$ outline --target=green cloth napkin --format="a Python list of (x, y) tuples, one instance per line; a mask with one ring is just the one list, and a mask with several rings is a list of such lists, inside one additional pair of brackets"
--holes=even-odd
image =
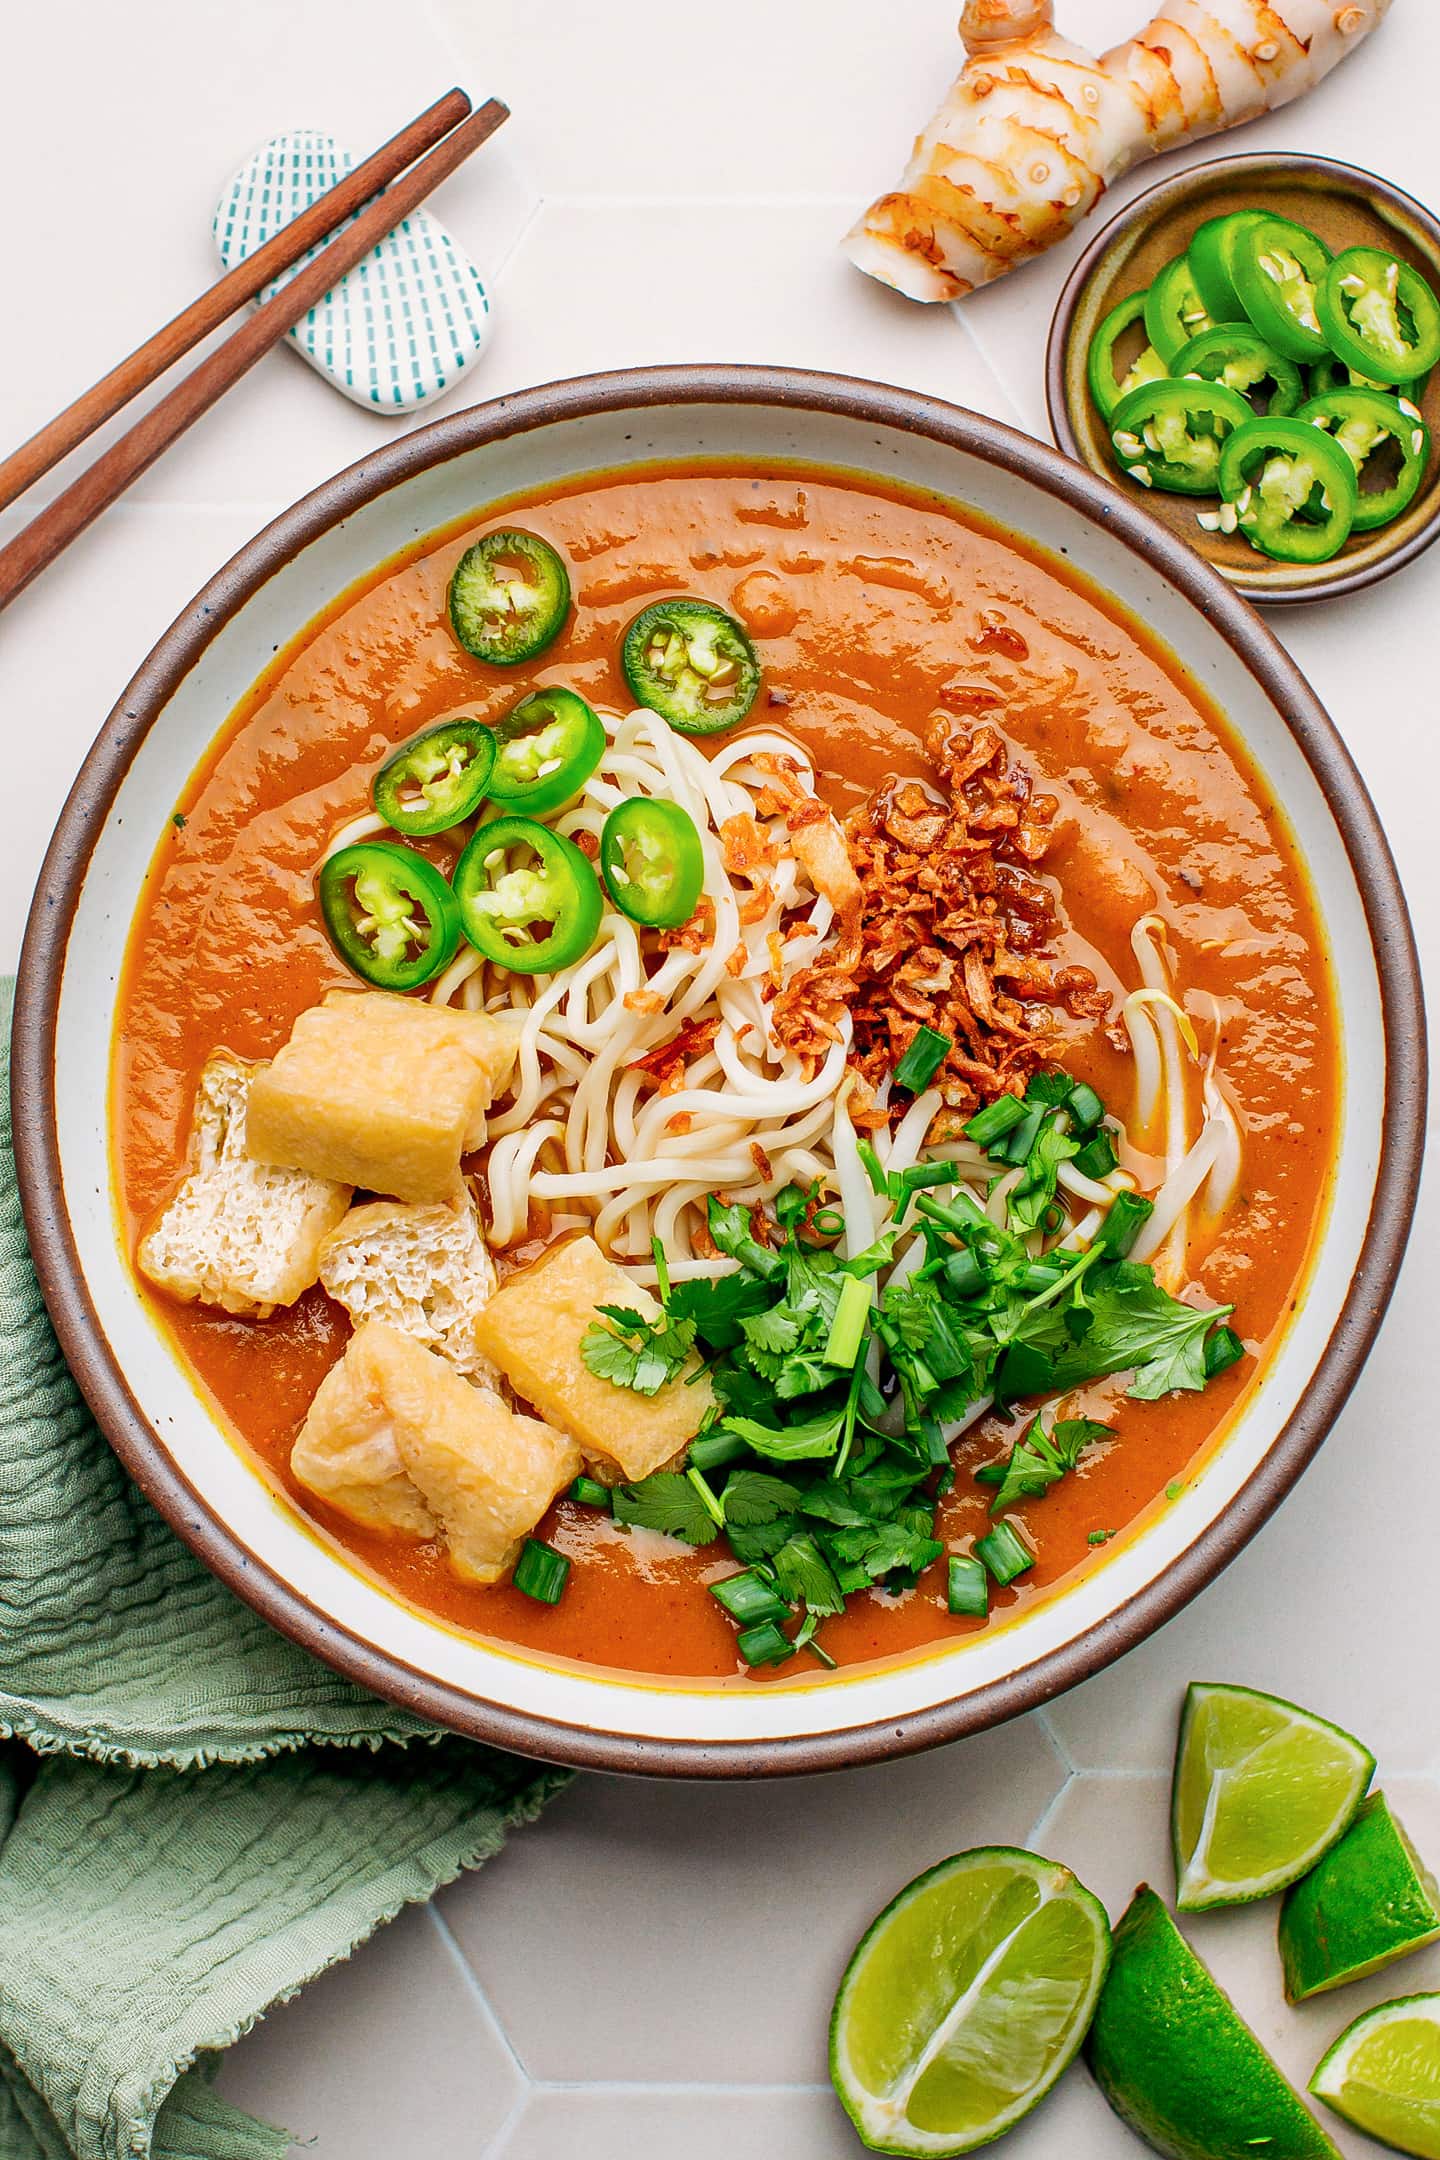
[(357, 1689), (273, 1632), (203, 1569), (127, 1480), (80, 1398), (46, 1317), (25, 1243), (10, 1143), (8, 1043), (11, 984), (0, 984), (0, 1324), (0, 2060), (0, 2160), (282, 2160), (289, 2138), (230, 2106), (211, 2089), (216, 2052), (409, 1903), (484, 1860), (565, 1781), (560, 1773), (453, 1738)]

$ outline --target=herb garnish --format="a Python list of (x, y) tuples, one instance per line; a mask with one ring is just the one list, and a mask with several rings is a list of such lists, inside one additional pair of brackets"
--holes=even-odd
[[(662, 1313), (651, 1320), (628, 1308), (606, 1308), (581, 1345), (587, 1367), (598, 1376), (651, 1395), (698, 1355), (708, 1369), (718, 1404), (683, 1467), (615, 1489), (614, 1519), (708, 1546), (722, 1537), (745, 1573), (712, 1585), (748, 1662), (774, 1664), (806, 1647), (828, 1663), (814, 1631), (852, 1595), (876, 1587), (899, 1593), (947, 1554), (935, 1531), (935, 1499), (954, 1482), (947, 1431), (985, 1402), (1064, 1395), (1101, 1376), (1130, 1373), (1129, 1395), (1143, 1401), (1201, 1387), (1245, 1351), (1225, 1322), (1232, 1308), (1199, 1309), (1170, 1296), (1149, 1267), (1125, 1258), (1152, 1205), (1134, 1193), (1118, 1192), (1105, 1229), (1084, 1249), (1037, 1250), (1038, 1239), (1057, 1228), (1059, 1169), (1082, 1152), (1097, 1164), (1112, 1149), (1099, 1096), (1062, 1073), (1037, 1074), (1023, 1101), (1004, 1096), (971, 1119), (968, 1131), (1004, 1169), (1020, 1168), (1001, 1225), (943, 1163), (887, 1174), (865, 1142), (860, 1156), (893, 1217), (875, 1245), (846, 1262), (834, 1248), (841, 1218), (818, 1207), (818, 1189), (785, 1188), (765, 1216), (711, 1197), (709, 1235), (734, 1272), (672, 1285), (658, 1250)], [(994, 1584), (1004, 1587), (1033, 1564), (1033, 1550), (1006, 1510), (1044, 1497), (1112, 1427), (1085, 1418), (1036, 1418), (1003, 1458), (976, 1474), (997, 1489), (989, 1511), (998, 1521), (974, 1549)], [(877, 1293), (876, 1280), (911, 1236), (921, 1239), (921, 1263)], [(984, 1609), (965, 1567), (948, 1587), (954, 1610)]]

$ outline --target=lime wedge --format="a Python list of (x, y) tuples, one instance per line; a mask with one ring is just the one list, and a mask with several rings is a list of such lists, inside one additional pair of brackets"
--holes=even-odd
[(1172, 1827), (1180, 1911), (1194, 1912), (1263, 1898), (1287, 1885), (1312, 1868), (1353, 1822), (1374, 1770), (1374, 1757), (1352, 1736), (1286, 1701), (1240, 1687), (1192, 1682), (1182, 1716), (1172, 1796)]
[(1076, 2055), (1106, 1972), (1110, 1934), (1104, 1909), (1067, 1869), (1022, 1850), (984, 1847), (954, 1856), (913, 1880), (875, 1920), (851, 1957), (836, 2000), (830, 2030), (830, 2067), (836, 2090), (865, 2146), (899, 2156), (965, 2154), (1004, 2133), (1034, 2107)]
[(1286, 1891), (1279, 1919), (1279, 1940), (1287, 1999), (1294, 2002), (1367, 1976), (1440, 1937), (1440, 1893), (1381, 1792), (1366, 1798), (1351, 1828), (1310, 1872)]
[(1337, 2160), (1337, 2150), (1184, 1939), (1157, 1893), (1143, 1885), (1115, 1929), (1111, 1966), (1086, 2044), (1086, 2061), (1111, 2108), (1166, 2160)]
[(1440, 1994), (1423, 1994), (1387, 2002), (1361, 2016), (1342, 2034), (1322, 2060), (1311, 2081), (1310, 2090), (1347, 2123), (1399, 2151), (1426, 2160), (1440, 2160)]

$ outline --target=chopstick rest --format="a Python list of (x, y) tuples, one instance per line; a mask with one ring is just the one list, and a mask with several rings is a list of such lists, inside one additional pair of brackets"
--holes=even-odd
[[(441, 222), (424, 208), (412, 213), (288, 333), (289, 343), (344, 395), (373, 411), (408, 412), (451, 389), (483, 351), (489, 333), (489, 303), (479, 271)], [(318, 130), (297, 130), (273, 137), (242, 164), (220, 198), (213, 227), (221, 262), (227, 270), (244, 259), (352, 168), (351, 154), (332, 137)], [(263, 290), (257, 304), (279, 291), (295, 273), (296, 264)]]

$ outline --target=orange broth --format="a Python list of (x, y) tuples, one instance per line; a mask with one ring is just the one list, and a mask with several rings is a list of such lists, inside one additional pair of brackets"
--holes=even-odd
[[(754, 719), (784, 724), (808, 749), (829, 799), (842, 814), (888, 775), (926, 772), (920, 740), (938, 712), (995, 724), (1061, 808), (1044, 872), (1061, 891), (1064, 958), (1087, 963), (1118, 996), (1137, 981), (1129, 933), (1151, 906), (1164, 917), (1181, 995), (1206, 1036), (1220, 1014), (1220, 1063), (1245, 1132), (1242, 1186), (1191, 1290), (1205, 1302), (1230, 1302), (1252, 1356), (1200, 1393), (1141, 1405), (1115, 1381), (1087, 1390), (1085, 1407), (1118, 1431), (1048, 1495), (1017, 1508), (1041, 1554), (1033, 1572), (992, 1599), (992, 1625), (1103, 1561), (1102, 1531), (1118, 1537), (1167, 1502), (1255, 1383), (1298, 1302), (1323, 1215), (1340, 1104), (1335, 1001), (1312, 893), (1281, 810), (1214, 705), (1139, 624), (1067, 568), (944, 501), (818, 470), (698, 466), (597, 475), (421, 542), (344, 594), (281, 653), (220, 733), (161, 839), (136, 921), (118, 1009), (112, 1095), (119, 1206), (127, 1249), (174, 1187), (184, 1161), (195, 1081), (212, 1048), (268, 1058), (302, 1010), (349, 977), (326, 943), (314, 899), (314, 866), (334, 830), (367, 809), (372, 773), (391, 747), (457, 709), (491, 720), (535, 686), (568, 682), (599, 707), (629, 707), (616, 656), (625, 624), (651, 598), (683, 590), (710, 597), (749, 622), (766, 671)], [(560, 1606), (456, 1581), (441, 1549), (361, 1530), (305, 1493), (289, 1475), (288, 1452), (319, 1380), (343, 1350), (350, 1323), (318, 1288), (262, 1324), (171, 1301), (141, 1286), (203, 1399), (322, 1536), (405, 1599), (506, 1648), (679, 1681), (742, 1684), (732, 1625), (702, 1587), (734, 1563), (615, 1527), (608, 1518), (562, 1500), (540, 1530), (575, 1562)], [(523, 522), (569, 559), (577, 603), (562, 638), (531, 665), (489, 670), (457, 648), (445, 618), (445, 585), (461, 549), (496, 522)], [(909, 1593), (859, 1595), (823, 1632), (844, 1667), (940, 1645), (982, 1624), (950, 1618), (939, 1566)], [(1016, 1430), (988, 1418), (963, 1439), (936, 1533), (950, 1541), (981, 1530), (989, 1494), (969, 1473), (1001, 1452)], [(1063, 1058), (1124, 1117), (1133, 1094), (1130, 1064), (1090, 1022), (1069, 1023)]]

